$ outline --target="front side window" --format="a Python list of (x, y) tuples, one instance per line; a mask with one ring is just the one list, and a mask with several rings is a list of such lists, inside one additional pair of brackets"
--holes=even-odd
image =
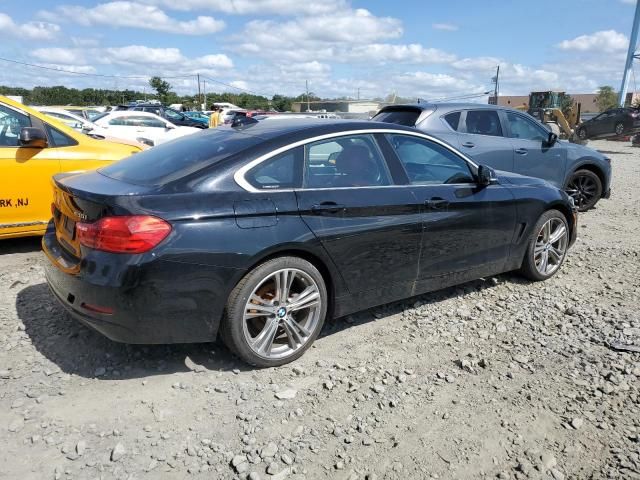
[(58, 147), (65, 147), (70, 146), (77, 145), (77, 142), (72, 138), (57, 129), (46, 123), (45, 122), (45, 127), (47, 131), (48, 136), (53, 146)]
[(474, 183), (474, 179), (467, 162), (439, 144), (421, 138), (405, 135), (386, 135), (404, 167), (411, 184), (443, 184)]
[(249, 171), (245, 177), (248, 182), (256, 188), (266, 190), (299, 188), (301, 183), (301, 170), (304, 152), (301, 146), (278, 155), (260, 164)]
[(524, 117), (524, 116), (508, 112), (507, 117), (511, 134), (509, 137), (537, 141), (546, 141), (549, 133), (540, 126)]
[(305, 146), (305, 188), (332, 188), (378, 186), (391, 185), (390, 177), (386, 165), (373, 137), (369, 135), (356, 135), (336, 138), (312, 143)]
[(466, 119), (465, 124), (467, 133), (494, 136), (501, 136), (503, 135), (498, 114), (495, 110), (469, 110), (466, 114)]
[(0, 105), (0, 147), (16, 147), (20, 146), (19, 139), (21, 129), (25, 127), (31, 127), (31, 122), (29, 116), (18, 112), (3, 105)]

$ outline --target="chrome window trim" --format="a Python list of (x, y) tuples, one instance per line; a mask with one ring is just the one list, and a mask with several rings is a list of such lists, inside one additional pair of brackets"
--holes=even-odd
[[(467, 156), (461, 152), (457, 151), (449, 145), (444, 142), (429, 135), (417, 132), (389, 128), (387, 129), (364, 129), (336, 132), (320, 135), (295, 142), (281, 147), (255, 159), (243, 166), (235, 172), (234, 177), (235, 182), (243, 189), (252, 193), (277, 192), (289, 192), (297, 190), (328, 190), (325, 188), (275, 189), (258, 189), (254, 187), (246, 180), (245, 176), (247, 172), (259, 164), (279, 154), (300, 146), (319, 141), (334, 138), (363, 134), (387, 134), (385, 133), (413, 136), (431, 141), (445, 148), (465, 161), (477, 169), (478, 165)], [(413, 187), (417, 185), (394, 185), (383, 186), (349, 187), (334, 187), (342, 189), (367, 188), (395, 188), (404, 186)], [(462, 185), (470, 185), (466, 183)]]

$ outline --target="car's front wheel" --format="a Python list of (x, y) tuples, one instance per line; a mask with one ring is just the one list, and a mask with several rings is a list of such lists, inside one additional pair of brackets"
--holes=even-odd
[(534, 228), (530, 238), (520, 271), (523, 275), (532, 280), (539, 281), (548, 279), (558, 271), (565, 259), (569, 244), (569, 230), (567, 221), (564, 215), (556, 210), (547, 210), (539, 219)]
[(575, 204), (580, 212), (584, 212), (594, 207), (602, 195), (602, 183), (599, 177), (593, 171), (582, 169), (573, 173), (569, 180), (565, 189), (566, 193), (573, 198)]
[(229, 348), (243, 360), (252, 365), (259, 367), (273, 367), (288, 363), (300, 357), (311, 345), (317, 337), (323, 325), (327, 311), (327, 290), (322, 276), (315, 266), (303, 259), (296, 257), (279, 257), (267, 261), (250, 271), (236, 286), (229, 297), (221, 330), (222, 339)]
[(579, 127), (577, 131), (576, 132), (577, 137), (581, 140), (587, 140), (587, 131), (585, 127)]

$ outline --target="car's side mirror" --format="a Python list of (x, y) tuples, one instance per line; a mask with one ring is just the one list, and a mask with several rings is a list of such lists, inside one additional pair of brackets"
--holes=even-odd
[(556, 143), (558, 139), (558, 135), (556, 133), (550, 132), (549, 131), (548, 137), (546, 141), (546, 143), (548, 146), (552, 146)]
[(488, 186), (496, 181), (496, 176), (495, 172), (492, 168), (485, 165), (479, 165), (477, 172), (477, 183), (481, 186)]
[(165, 128), (168, 131), (174, 129), (175, 129), (175, 127), (171, 125), (167, 124), (166, 123)]
[(19, 142), (20, 146), (24, 147), (41, 148), (46, 148), (48, 144), (47, 138), (44, 131), (38, 128), (34, 127), (23, 127), (20, 132), (19, 138)]

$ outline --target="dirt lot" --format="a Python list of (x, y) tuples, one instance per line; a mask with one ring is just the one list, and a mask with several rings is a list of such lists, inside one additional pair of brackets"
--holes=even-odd
[(293, 365), (271, 370), (250, 370), (217, 344), (142, 347), (116, 344), (71, 320), (54, 301), (43, 282), (43, 262), (37, 240), (4, 241), (0, 249), (0, 478), (25, 479), (109, 479), (260, 478), (264, 479), (545, 478), (640, 478), (640, 353), (616, 352), (609, 347), (612, 342), (640, 343), (640, 149), (613, 142), (592, 142), (593, 147), (609, 152), (614, 164), (614, 195), (580, 218), (579, 238), (560, 274), (545, 283), (529, 283), (511, 273), (361, 313), (327, 325), (314, 348)]

